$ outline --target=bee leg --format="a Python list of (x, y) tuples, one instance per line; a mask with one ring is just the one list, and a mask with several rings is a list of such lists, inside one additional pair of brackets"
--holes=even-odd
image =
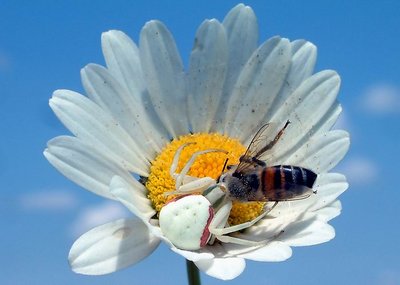
[(266, 165), (266, 163), (265, 162), (260, 160), (255, 157), (252, 157), (252, 161), (260, 166), (265, 167)]
[[(228, 227), (222, 228), (218, 228), (210, 229), (210, 232), (216, 235), (216, 236), (220, 236), (231, 233), (239, 231), (247, 228), (255, 224), (256, 223), (271, 211), (275, 208), (278, 203), (277, 200), (272, 207), (266, 210), (256, 218), (248, 222)], [(216, 213), (216, 217), (218, 215), (219, 211)]]
[[(197, 156), (208, 153), (213, 152), (219, 152), (228, 153), (224, 150), (220, 149), (208, 149), (206, 150), (198, 151), (192, 154), (191, 158), (189, 160), (185, 165), (181, 171), (181, 172), (176, 178), (176, 184), (175, 186), (177, 190), (182, 184), (182, 182), (184, 178), (190, 169), (190, 168), (194, 162), (197, 157)], [(176, 166), (175, 169), (176, 171)]]
[(283, 134), (288, 125), (291, 123), (289, 120), (287, 120), (284, 126), (278, 133), (272, 141), (270, 142), (260, 150), (259, 149), (258, 154), (264, 153), (266, 151), (271, 149), (278, 141)]

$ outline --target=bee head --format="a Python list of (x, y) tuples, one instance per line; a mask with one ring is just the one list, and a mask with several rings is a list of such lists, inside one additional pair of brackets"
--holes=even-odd
[(243, 178), (243, 174), (240, 172), (235, 172), (231, 175), (236, 178), (241, 179)]
[(221, 175), (218, 181), (223, 188), (225, 189), (229, 196), (235, 199), (240, 200), (245, 200), (247, 190), (246, 192), (245, 186), (246, 187), (243, 183), (243, 174), (235, 172), (230, 171)]

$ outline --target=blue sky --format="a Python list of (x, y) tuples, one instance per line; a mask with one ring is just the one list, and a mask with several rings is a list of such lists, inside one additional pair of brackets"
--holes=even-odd
[[(206, 18), (222, 19), (237, 1), (120, 1), (15, 1), (1, 0), (0, 6), (0, 177), (2, 184), (0, 195), (0, 284), (131, 284), (181, 284), (186, 282), (184, 260), (163, 246), (143, 262), (126, 270), (104, 277), (87, 277), (72, 273), (67, 262), (68, 251), (75, 238), (92, 226), (115, 218), (130, 215), (123, 207), (95, 196), (70, 182), (49, 165), (42, 154), (48, 139), (68, 132), (56, 119), (48, 106), (48, 100), (55, 89), (65, 88), (82, 92), (79, 70), (89, 62), (104, 64), (100, 44), (100, 33), (112, 29), (123, 30), (136, 41), (143, 23), (151, 19), (161, 19), (174, 35), (183, 59), (187, 62), (197, 27)], [(261, 42), (274, 34), (293, 39), (304, 38), (316, 44), (319, 52), (317, 70), (336, 69), (343, 79), (339, 98), (345, 110), (338, 126), (351, 131), (352, 143), (349, 153), (337, 170), (346, 173), (351, 184), (349, 190), (342, 195), (343, 210), (341, 215), (332, 222), (336, 229), (336, 238), (331, 242), (313, 247), (295, 248), (292, 258), (280, 264), (249, 262), (243, 275), (228, 284), (320, 284), (370, 284), (389, 285), (400, 284), (400, 263), (397, 258), (400, 251), (400, 228), (397, 220), (400, 197), (398, 186), (398, 170), (400, 166), (400, 36), (400, 1), (247, 1), (258, 16)], [(202, 275), (203, 284), (224, 284), (221, 281)]]

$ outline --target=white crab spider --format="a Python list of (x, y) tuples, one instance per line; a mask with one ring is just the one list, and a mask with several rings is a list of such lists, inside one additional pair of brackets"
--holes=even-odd
[[(159, 220), (160, 228), (163, 233), (177, 248), (187, 250), (197, 250), (203, 247), (207, 244), (212, 244), (216, 238), (222, 242), (239, 244), (249, 246), (261, 246), (267, 244), (268, 241), (251, 241), (227, 235), (229, 234), (243, 230), (253, 225), (261, 219), (267, 214), (276, 206), (277, 202), (270, 208), (265, 208), (263, 212), (256, 218), (251, 221), (232, 226), (227, 223), (232, 206), (232, 202), (229, 198), (225, 190), (223, 185), (217, 184), (215, 180), (209, 177), (200, 178), (192, 177), (187, 175), (188, 171), (198, 155), (213, 152), (225, 152), (224, 150), (212, 149), (195, 152), (183, 168), (180, 174), (175, 173), (178, 163), (179, 158), (181, 151), (189, 144), (183, 144), (177, 151), (173, 159), (170, 170), (170, 174), (176, 180), (176, 191), (170, 192), (165, 194), (182, 194), (183, 196), (171, 201), (164, 206), (160, 212)], [(192, 193), (203, 193), (201, 195)]]

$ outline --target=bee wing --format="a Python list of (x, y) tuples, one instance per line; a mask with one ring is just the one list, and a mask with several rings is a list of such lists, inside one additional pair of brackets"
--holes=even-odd
[(274, 123), (268, 123), (262, 126), (257, 132), (251, 141), (244, 155), (241, 156), (239, 165), (236, 170), (238, 172), (246, 172), (247, 169), (253, 169), (260, 165), (259, 161), (263, 159), (260, 159), (268, 152), (270, 152), (273, 146), (277, 141), (286, 127), (288, 123), (277, 133), (278, 128), (278, 124)]
[(285, 188), (279, 189), (275, 189), (272, 191), (268, 191), (265, 195), (265, 197), (267, 201), (291, 201), (304, 199), (309, 197), (313, 192), (314, 191), (310, 188), (305, 186), (286, 183)]

